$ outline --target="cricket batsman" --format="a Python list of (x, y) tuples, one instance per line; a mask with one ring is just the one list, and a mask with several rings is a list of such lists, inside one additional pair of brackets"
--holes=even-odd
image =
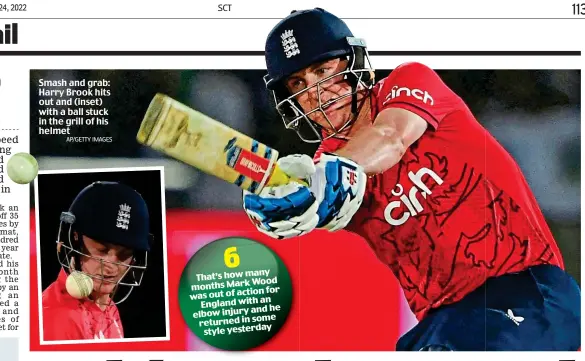
[(577, 350), (580, 346), (580, 290), (574, 279), (565, 272), (561, 254), (542, 213), (519, 167), (509, 153), (480, 125), (462, 99), (449, 88), (431, 68), (416, 62), (401, 64), (386, 77), (376, 83), (364, 40), (355, 37), (343, 21), (321, 8), (310, 10), (294, 11), (274, 27), (267, 37), (265, 52), (268, 73), (265, 81), (286, 128), (296, 131), (303, 141), (321, 143), (313, 159), (306, 155), (290, 155), (279, 160), (280, 167), (290, 175), (305, 180), (308, 185), (294, 182), (284, 186), (265, 188), (258, 196), (244, 191), (244, 209), (260, 231), (278, 239), (300, 236), (316, 229), (335, 231), (342, 229), (358, 234), (370, 245), (379, 260), (388, 266), (399, 281), (409, 305), (420, 322), (397, 341), (397, 351), (450, 351)]
[[(149, 216), (147, 205), (141, 195), (127, 185), (115, 182), (95, 182), (82, 190), (74, 200), (68, 211), (62, 213), (57, 242), (57, 254), (62, 267), (57, 279), (42, 293), (44, 340), (63, 340), (108, 339), (124, 338), (123, 328), (118, 309), (116, 305), (127, 299), (134, 287), (139, 286), (147, 266), (147, 254), (150, 249)], [(68, 283), (77, 284), (85, 280), (92, 279), (93, 286), (85, 297), (70, 292), (76, 290), (75, 286), (71, 287)], [(113, 301), (114, 296), (125, 285), (126, 292), (117, 303)], [(87, 276), (74, 281), (70, 279), (76, 272)]]

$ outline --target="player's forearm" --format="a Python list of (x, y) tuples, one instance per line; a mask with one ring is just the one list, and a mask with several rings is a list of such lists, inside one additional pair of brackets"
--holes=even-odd
[(382, 173), (393, 166), (398, 163), (405, 152), (406, 148), (401, 136), (396, 130), (388, 127), (373, 126), (364, 128), (357, 132), (347, 144), (342, 148), (335, 152), (340, 156), (350, 159), (363, 167), (366, 174), (371, 175)]

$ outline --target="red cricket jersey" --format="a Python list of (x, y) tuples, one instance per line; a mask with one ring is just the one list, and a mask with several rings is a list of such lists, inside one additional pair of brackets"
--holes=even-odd
[(44, 290), (42, 294), (43, 318), (43, 337), (44, 341), (67, 340), (104, 339), (123, 338), (123, 329), (117, 307), (113, 302), (103, 311), (92, 301), (86, 298), (79, 300), (74, 298), (67, 293), (65, 286), (67, 275), (62, 269), (56, 281)]
[[(421, 138), (410, 147), (399, 163), (382, 174), (369, 178), (363, 204), (346, 229), (364, 237), (381, 261), (389, 266), (399, 281), (411, 309), (420, 321), (430, 309), (458, 301), (485, 282), (487, 278), (523, 270), (530, 266), (541, 264), (552, 264), (564, 268), (562, 257), (540, 209), (519, 167), (510, 155), (477, 121), (462, 99), (449, 89), (433, 70), (419, 63), (404, 63), (374, 86), (372, 102), (372, 120), (382, 110), (393, 107), (406, 109), (424, 118), (430, 125)], [(331, 138), (323, 142), (315, 155), (316, 160), (323, 151), (333, 151), (343, 146), (343, 141)]]

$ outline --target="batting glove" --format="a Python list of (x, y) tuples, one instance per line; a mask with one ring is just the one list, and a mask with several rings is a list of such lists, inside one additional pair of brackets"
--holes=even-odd
[(366, 186), (367, 178), (362, 167), (350, 160), (330, 153), (323, 153), (318, 163), (314, 164), (313, 160), (308, 155), (291, 155), (280, 159), (279, 166), (289, 175), (307, 181), (310, 185), (310, 189), (319, 204), (317, 212), (319, 219), (317, 228), (327, 229), (332, 232), (342, 229), (346, 226), (362, 204)]
[(362, 204), (367, 182), (367, 177), (361, 166), (354, 162), (346, 158), (329, 153), (323, 153), (319, 161), (316, 165), (316, 172), (312, 175), (310, 188), (319, 203), (318, 213), (319, 217), (317, 228), (323, 228), (333, 232), (345, 228)]
[[(244, 190), (243, 195), (244, 208), (250, 219), (256, 226), (259, 231), (272, 237), (278, 239), (283, 239), (303, 235), (315, 229), (319, 220), (317, 213), (319, 205), (314, 195), (309, 188), (296, 182), (292, 182), (283, 186), (269, 187), (265, 187), (258, 196), (254, 194)], [(287, 172), (286, 166), (283, 171)], [(279, 167), (281, 163), (279, 160)]]

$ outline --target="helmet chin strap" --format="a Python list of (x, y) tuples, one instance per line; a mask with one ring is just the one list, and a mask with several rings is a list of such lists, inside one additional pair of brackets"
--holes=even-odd
[[(350, 121), (346, 122), (346, 126), (335, 132), (336, 134), (332, 137), (347, 140), (351, 138), (348, 135), (340, 134), (339, 133), (347, 129), (351, 129), (352, 127), (356, 125), (358, 119), (365, 104), (368, 99), (368, 96), (364, 96), (360, 103), (358, 105), (357, 94), (352, 94), (352, 111), (351, 115), (352, 119)], [(353, 107), (355, 103), (355, 108)]]
[[(349, 80), (352, 88), (352, 94), (351, 111), (356, 119), (358, 115), (361, 108), (361, 106), (358, 107), (358, 87), (360, 80), (365, 83), (366, 83), (373, 78), (371, 70), (367, 72), (361, 72), (359, 77), (352, 77), (351, 76)], [(357, 46), (352, 46), (353, 56), (352, 60), (353, 64), (350, 64), (351, 69), (365, 69), (365, 51), (363, 47)]]

